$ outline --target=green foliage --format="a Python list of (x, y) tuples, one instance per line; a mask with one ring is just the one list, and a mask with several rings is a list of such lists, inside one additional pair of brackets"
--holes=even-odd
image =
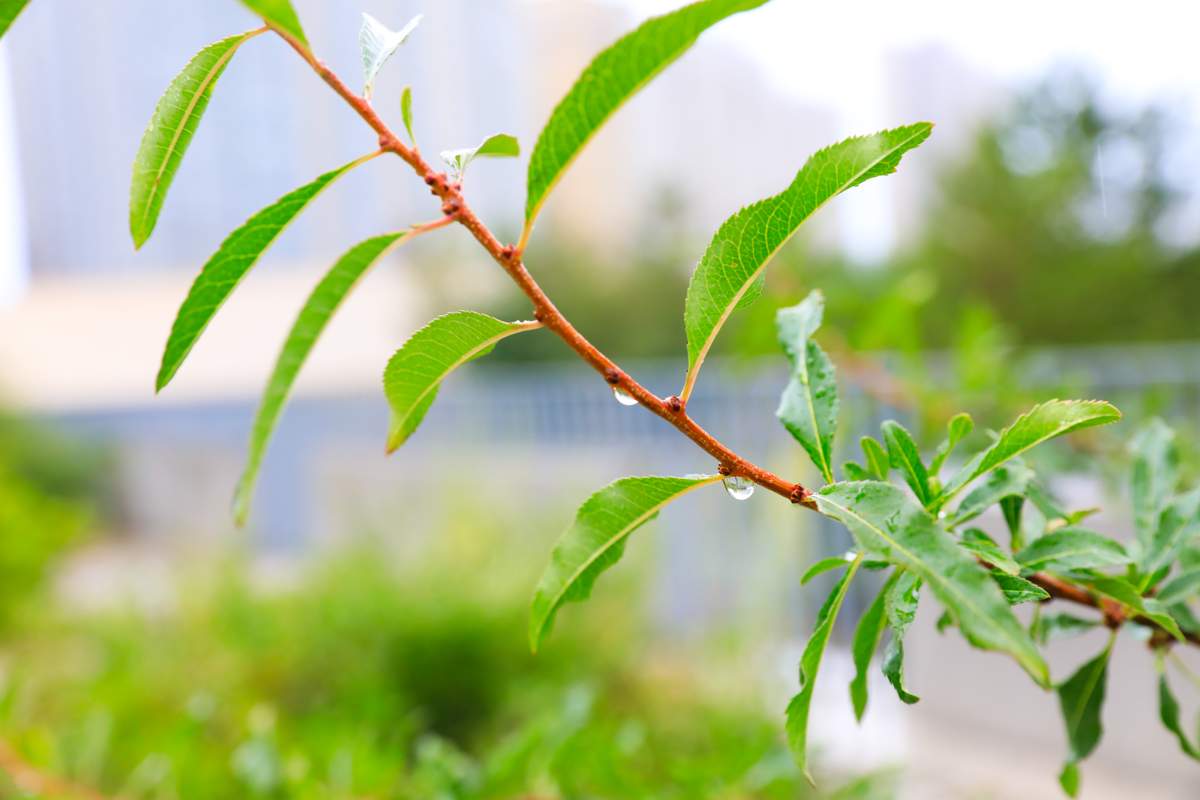
[(1107, 675), (1113, 640), (1111, 636), (1108, 644), (1100, 654), (1080, 667), (1073, 675), (1057, 687), (1061, 710), (1065, 725), (1069, 749), (1069, 757), (1060, 779), (1065, 792), (1074, 797), (1079, 787), (1078, 763), (1089, 755), (1095, 749), (1103, 733), (1101, 713), (1106, 692)]
[(788, 430), (802, 445), (827, 482), (833, 482), (832, 451), (836, 429), (839, 403), (834, 369), (827, 355), (811, 338), (820, 324), (824, 301), (819, 291), (814, 291), (797, 306), (779, 311), (775, 320), (780, 342), (792, 365), (792, 372), (775, 414)]
[(883, 673), (895, 690), (899, 699), (906, 704), (915, 704), (920, 698), (906, 690), (903, 678), (903, 639), (908, 627), (914, 620), (919, 601), (920, 580), (913, 572), (897, 569), (894, 573), (895, 580), (888, 584), (884, 596), (884, 607), (887, 624), (891, 631), (890, 638), (884, 654), (881, 667)]
[(909, 432), (897, 422), (889, 420), (882, 423), (881, 428), (887, 448), (889, 466), (900, 471), (905, 481), (922, 505), (929, 505), (933, 498), (929, 473), (921, 458), (917, 445)]
[(868, 670), (870, 662), (880, 643), (886, 626), (885, 606), (889, 592), (900, 573), (893, 570), (892, 576), (884, 583), (872, 604), (860, 618), (855, 631), (852, 647), (852, 652), (855, 668), (855, 676), (848, 687), (856, 720), (861, 722), (868, 702)]
[(654, 518), (666, 504), (689, 492), (720, 480), (720, 476), (697, 476), (693, 477), (631, 477), (619, 479), (591, 496), (579, 509), (572, 525), (557, 542), (550, 556), (550, 561), (537, 585), (531, 608), (529, 635), (531, 647), (535, 651), (550, 628), (557, 610), (565, 603), (586, 600), (598, 576), (620, 559), (629, 536), (636, 529)]
[(135, 248), (139, 248), (150, 238), (171, 184), (203, 116), (217, 82), (240, 45), (261, 32), (251, 31), (223, 39), (208, 46), (195, 55), (171, 83), (159, 101), (145, 132), (134, 161), (131, 188), (129, 225)]
[(494, 134), (475, 147), (453, 150), (442, 151), (439, 156), (451, 169), (456, 178), (461, 178), (469, 164), (475, 159), (481, 157), (503, 158), (519, 156), (519, 144), (516, 138), (507, 134)]
[(156, 382), (156, 389), (160, 391), (169, 383), (215, 314), (266, 249), (295, 217), (327, 186), (350, 169), (371, 158), (374, 154), (325, 173), (309, 183), (289, 193), (254, 215), (225, 239), (216, 253), (208, 260), (195, 280), (177, 314), (165, 348)]
[(830, 635), (850, 583), (862, 562), (861, 554), (849, 567), (836, 583), (817, 615), (815, 626), (802, 655), (799, 668), (800, 691), (792, 698), (787, 707), (787, 721), (786, 726), (789, 744), (800, 768), (808, 779), (813, 782), (808, 766), (807, 745), (808, 718), (813, 694), (822, 656), (828, 643)]
[(688, 345), (688, 372), (681, 397), (689, 396), (703, 362), (722, 326), (734, 309), (754, 299), (761, 292), (764, 270), (774, 255), (793, 236), (803, 221), (836, 195), (871, 178), (893, 173), (905, 153), (921, 144), (931, 134), (931, 123), (920, 123), (867, 136), (851, 138), (824, 149), (811, 156), (784, 192), (743, 208), (720, 226), (693, 274), (685, 302), (685, 329)]
[(1058, 571), (1084, 570), (1126, 565), (1130, 559), (1120, 544), (1100, 534), (1079, 528), (1061, 528), (1034, 541), (1015, 555), (1016, 560), (1024, 569)]
[(376, 77), (383, 66), (395, 53), (420, 23), (422, 16), (418, 15), (411, 20), (399, 31), (393, 31), (369, 14), (363, 13), (363, 23), (360, 29), (359, 40), (364, 72), (364, 97), (370, 98)]
[(1159, 691), (1159, 705), (1160, 719), (1165, 728), (1177, 738), (1181, 751), (1195, 760), (1200, 761), (1200, 747), (1193, 743), (1181, 725), (1179, 704), (1169, 685), (1165, 671), (1160, 662)]
[(896, 487), (878, 482), (835, 483), (814, 496), (821, 511), (846, 525), (866, 553), (902, 567), (924, 581), (952, 614), (967, 639), (976, 646), (1008, 653), (1040, 684), (1048, 684), (1048, 669), (1026, 632), (1012, 614), (1006, 601), (987, 571), (956, 546), (928, 513)]
[(528, 169), (524, 240), (548, 194), (566, 169), (604, 122), (627, 100), (691, 47), (706, 29), (732, 14), (762, 6), (767, 0), (701, 0), (671, 13), (649, 20), (595, 57), (555, 108), (537, 140)]
[(401, 106), (402, 120), (409, 138), (410, 143), (415, 147), (416, 141), (413, 130), (412, 91), (410, 86), (406, 86), (402, 91), (401, 100)]
[(298, 17), (290, 0), (240, 0), (243, 4), (254, 13), (260, 17), (269, 25), (280, 30), (294, 38), (308, 48), (308, 42)]
[(1086, 428), (1111, 423), (1120, 419), (1120, 411), (1105, 401), (1053, 400), (1038, 405), (1020, 417), (1010, 426), (1001, 432), (995, 443), (968, 462), (948, 484), (940, 499), (943, 503), (975, 479), (1006, 462), (1055, 437)]
[(342, 302), (366, 271), (389, 250), (406, 240), (408, 233), (393, 233), (373, 237), (353, 247), (338, 260), (310, 294), (287, 336), (265, 390), (252, 429), (246, 465), (235, 492), (233, 514), (240, 525), (245, 522), (258, 473), (266, 448), (298, 373), (325, 327)]
[(408, 439), (420, 424), (432, 403), (443, 380), (458, 367), (490, 352), (497, 342), (511, 335), (541, 327), (539, 322), (505, 322), (477, 312), (459, 311), (436, 318), (423, 328), (414, 333), (389, 360), (383, 376), (384, 392), (391, 410), (387, 447), (388, 452), (394, 451)]
[(0, 37), (2, 37), (28, 3), (30, 0), (0, 0)]

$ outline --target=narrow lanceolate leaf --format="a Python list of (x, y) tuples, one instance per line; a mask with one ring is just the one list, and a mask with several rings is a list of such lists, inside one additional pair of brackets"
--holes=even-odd
[(1169, 732), (1175, 735), (1182, 751), (1191, 758), (1200, 761), (1200, 748), (1190, 740), (1188, 735), (1183, 729), (1180, 718), (1180, 706), (1169, 685), (1165, 672), (1161, 672), (1159, 680), (1159, 705), (1160, 719)]
[(1200, 569), (1191, 569), (1176, 576), (1162, 585), (1156, 596), (1159, 601), (1167, 605), (1188, 601), (1200, 593)]
[(441, 382), (455, 369), (467, 362), (490, 352), (497, 342), (514, 334), (541, 327), (540, 322), (506, 322), (478, 312), (460, 311), (438, 317), (412, 335), (390, 359), (384, 373), (384, 391), (392, 413), (386, 449), (391, 453), (408, 439), (424, 417)]
[(980, 560), (985, 562), (992, 567), (1011, 575), (1017, 575), (1021, 569), (1020, 565), (983, 531), (975, 528), (971, 528), (963, 532), (960, 543), (962, 547)]
[(546, 197), (568, 166), (602, 125), (622, 104), (686, 51), (706, 29), (732, 14), (763, 5), (767, 0), (703, 0), (662, 16), (650, 19), (596, 56), (554, 110), (538, 138), (529, 164), (524, 242)]
[(289, 0), (241, 0), (244, 5), (270, 25), (288, 34), (307, 47), (308, 42), (294, 8)]
[(907, 430), (897, 422), (888, 419), (881, 426), (887, 448), (890, 466), (900, 471), (922, 505), (928, 505), (933, 497), (929, 481), (929, 474), (921, 458), (917, 445)]
[(217, 81), (241, 44), (263, 31), (257, 30), (229, 37), (209, 45), (196, 54), (174, 79), (158, 102), (134, 160), (130, 199), (130, 231), (136, 248), (140, 248), (152, 233), (169, 188), (206, 109)]
[(398, 31), (394, 31), (367, 13), (362, 13), (363, 21), (360, 31), (359, 40), (364, 72), (364, 97), (370, 98), (373, 90), (374, 82), (381, 68), (401, 46), (421, 21), (422, 15), (419, 14)]
[(856, 554), (851, 552), (842, 555), (824, 558), (816, 562), (809, 567), (802, 576), (800, 582), (802, 586), (805, 585), (814, 578), (829, 571), (846, 567), (855, 560)]
[(789, 744), (797, 763), (811, 784), (813, 780), (807, 765), (807, 725), (815, 685), (822, 657), (828, 642), (835, 620), (846, 595), (848, 587), (862, 561), (861, 555), (841, 577), (818, 612), (814, 629), (801, 657), (799, 672), (800, 690), (789, 702), (786, 712), (786, 728)]
[(238, 524), (244, 523), (259, 470), (267, 445), (300, 369), (332, 316), (353, 287), (365, 273), (384, 253), (408, 237), (409, 233), (392, 233), (371, 238), (353, 247), (338, 260), (310, 294), (289, 333), (278, 357), (259, 406), (253, 426), (246, 465), (235, 492), (234, 515)]
[(1102, 624), (1100, 620), (1082, 618), (1065, 613), (1042, 614), (1031, 627), (1031, 633), (1036, 641), (1043, 645), (1052, 639), (1061, 638), (1082, 634), (1098, 627)]
[(1133, 613), (1156, 623), (1179, 641), (1183, 641), (1184, 637), (1178, 623), (1170, 614), (1165, 604), (1153, 598), (1142, 597), (1135, 586), (1125, 578), (1094, 575), (1082, 579), (1083, 583), (1094, 592), (1123, 604)]
[(825, 299), (819, 291), (813, 291), (805, 300), (793, 307), (779, 310), (776, 317), (777, 336), (792, 365), (791, 376), (781, 398), (776, 414), (785, 427), (802, 445), (827, 482), (834, 482), (832, 454), (839, 404), (834, 369), (828, 357), (811, 337), (821, 323)]
[(885, 481), (890, 471), (889, 459), (882, 445), (876, 440), (869, 436), (864, 436), (859, 440), (866, 460), (867, 466), (877, 480)]
[(975, 646), (1010, 653), (1042, 686), (1049, 683), (1047, 667), (1028, 634), (1017, 620), (992, 577), (943, 530), (931, 515), (902, 490), (889, 484), (874, 482), (837, 483), (824, 488), (814, 497), (821, 512), (846, 524), (863, 552), (903, 567), (924, 581), (953, 616), (966, 637)]
[(1036, 540), (1016, 554), (1015, 559), (1025, 569), (1033, 571), (1063, 571), (1093, 569), (1126, 565), (1131, 561), (1121, 544), (1103, 535), (1080, 528), (1069, 527), (1056, 530)]
[(347, 171), (375, 155), (371, 154), (322, 175), (310, 183), (291, 192), (257, 213), (225, 239), (216, 253), (209, 259), (192, 285), (176, 316), (163, 356), (155, 387), (161, 391), (171, 380), (215, 314), (266, 249), (284, 229), (322, 190)]
[(691, 477), (630, 477), (620, 479), (594, 494), (579, 509), (573, 523), (556, 544), (536, 589), (531, 608), (529, 635), (532, 649), (536, 651), (552, 624), (555, 614), (563, 604), (587, 599), (598, 576), (618, 561), (631, 532), (655, 517), (666, 504), (696, 489), (719, 481), (721, 476), (695, 476)]
[(1151, 580), (1156, 573), (1173, 563), (1187, 543), (1193, 540), (1200, 531), (1200, 488), (1172, 498), (1158, 516), (1156, 526), (1148, 538), (1139, 536), (1137, 565), (1140, 573), (1147, 577), (1143, 580)]
[(0, 0), (0, 38), (4, 35), (16, 18), (28, 3), (28, 0)]
[(868, 670), (872, 657), (878, 649), (886, 625), (885, 602), (888, 593), (900, 573), (894, 571), (891, 577), (885, 582), (873, 603), (861, 617), (856, 628), (852, 646), (852, 652), (856, 675), (848, 685), (856, 720), (861, 721), (868, 703)]
[(1109, 642), (1100, 654), (1083, 665), (1057, 689), (1069, 747), (1069, 755), (1064, 773), (1064, 788), (1073, 796), (1078, 786), (1077, 764), (1093, 752), (1103, 733), (1101, 715), (1106, 689), (1107, 673), (1112, 644), (1111, 636)]
[(907, 630), (915, 618), (919, 600), (919, 593), (922, 581), (914, 572), (897, 570), (897, 578), (885, 597), (885, 613), (888, 626), (891, 631), (881, 667), (883, 673), (895, 690), (899, 699), (906, 704), (913, 704), (919, 701), (919, 697), (909, 692), (905, 687), (903, 675), (904, 652), (903, 641)]
[(1010, 605), (1016, 605), (1028, 602), (1039, 602), (1050, 597), (1049, 593), (1035, 584), (1019, 576), (1011, 575), (1000, 570), (992, 570), (992, 577), (1000, 588)]
[(967, 463), (945, 488), (941, 502), (947, 500), (976, 478), (1048, 440), (1077, 430), (1118, 421), (1122, 416), (1115, 407), (1105, 401), (1051, 400), (1036, 406), (1003, 431), (994, 443)]
[(475, 147), (442, 151), (440, 156), (457, 178), (461, 178), (469, 164), (477, 158), (484, 157), (502, 158), (507, 157), (518, 157), (520, 152), (518, 140), (511, 135), (502, 133), (490, 136)]
[(1137, 541), (1141, 549), (1148, 550), (1157, 528), (1159, 516), (1173, 492), (1178, 479), (1178, 462), (1179, 458), (1174, 431), (1157, 417), (1140, 429), (1130, 443), (1130, 450), (1134, 458), (1132, 469), (1132, 501)]
[(947, 437), (938, 447), (930, 464), (929, 470), (931, 474), (937, 475), (942, 466), (960, 442), (974, 430), (974, 422), (968, 413), (963, 412), (956, 415), (947, 423)]
[(1019, 497), (1023, 496), (1034, 477), (1033, 471), (1019, 462), (1014, 462), (998, 468), (990, 474), (966, 495), (952, 516), (953, 523), (957, 525), (975, 518), (992, 506), (1009, 497)]
[(401, 98), (401, 106), (402, 120), (409, 138), (410, 143), (416, 147), (416, 143), (413, 128), (412, 93), (411, 86), (406, 86), (403, 90)]
[(688, 371), (681, 397), (686, 399), (692, 391), (699, 370), (720, 329), (734, 309), (760, 289), (760, 281), (771, 258), (790, 239), (803, 221), (834, 196), (871, 178), (894, 172), (904, 154), (924, 141), (933, 129), (931, 123), (919, 123), (869, 136), (851, 138), (816, 152), (799, 171), (791, 185), (779, 194), (741, 209), (721, 225), (691, 277), (685, 303), (685, 329), (688, 346)]

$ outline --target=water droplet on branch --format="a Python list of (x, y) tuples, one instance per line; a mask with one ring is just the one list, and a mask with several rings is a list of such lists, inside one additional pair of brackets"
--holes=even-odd
[(628, 406), (633, 406), (638, 404), (638, 401), (632, 396), (619, 387), (613, 387), (613, 394), (615, 398), (621, 405)]
[(731, 497), (737, 500), (745, 500), (753, 495), (755, 487), (753, 483), (746, 478), (739, 476), (728, 476), (723, 479), (724, 488)]

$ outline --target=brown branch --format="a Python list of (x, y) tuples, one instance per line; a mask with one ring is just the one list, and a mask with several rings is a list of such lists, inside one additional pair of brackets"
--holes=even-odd
[(378, 135), (380, 148), (396, 154), (413, 168), (442, 202), (442, 212), (462, 224), (506, 272), (533, 304), (535, 318), (559, 337), (614, 388), (622, 389), (643, 406), (672, 425), (717, 461), (721, 473), (745, 478), (800, 505), (816, 510), (810, 491), (800, 484), (786, 480), (738, 455), (709, 433), (687, 414), (685, 404), (676, 397), (660, 398), (624, 371), (590, 342), (563, 316), (526, 268), (519, 252), (513, 247), (502, 244), (469, 206), (462, 194), (461, 184), (450, 182), (445, 173), (436, 172), (421, 156), (417, 148), (404, 145), (375, 111), (368, 100), (353, 91), (306, 47), (285, 31), (275, 28), (275, 32), (291, 45), (332, 89), (347, 102)]
[[(369, 101), (352, 90), (305, 46), (285, 31), (274, 28), (276, 32), (303, 57), (329, 86), (351, 106), (378, 135), (380, 148), (395, 154), (408, 163), (442, 202), (442, 213), (463, 225), (512, 279), (533, 304), (535, 318), (558, 336), (613, 387), (622, 389), (643, 406), (672, 425), (717, 461), (720, 474), (743, 477), (795, 503), (815, 511), (817, 507), (810, 491), (799, 483), (793, 483), (741, 457), (705, 430), (687, 413), (686, 404), (677, 397), (660, 398), (622, 370), (618, 365), (587, 340), (560, 312), (525, 267), (519, 249), (502, 244), (469, 206), (462, 194), (461, 184), (450, 182), (445, 173), (436, 172), (421, 156), (417, 148), (404, 145), (375, 111)], [(1128, 621), (1165, 633), (1158, 623), (1143, 617), (1128, 617), (1120, 604), (1106, 598), (1097, 598), (1084, 589), (1044, 573), (1035, 573), (1028, 578), (1056, 598), (1095, 608), (1104, 614), (1106, 624), (1116, 629)], [(1200, 646), (1200, 636), (1188, 633), (1187, 641)], [(888, 389), (894, 393), (897, 386), (889, 384)]]

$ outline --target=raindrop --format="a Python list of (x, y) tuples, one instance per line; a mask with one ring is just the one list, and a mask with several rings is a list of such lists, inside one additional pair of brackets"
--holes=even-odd
[(632, 406), (637, 405), (638, 401), (632, 396), (619, 387), (613, 386), (613, 394), (615, 398), (621, 405), (628, 406)]
[(737, 500), (745, 500), (752, 496), (755, 488), (753, 483), (744, 477), (736, 476), (730, 476), (723, 479), (724, 488), (731, 497)]

